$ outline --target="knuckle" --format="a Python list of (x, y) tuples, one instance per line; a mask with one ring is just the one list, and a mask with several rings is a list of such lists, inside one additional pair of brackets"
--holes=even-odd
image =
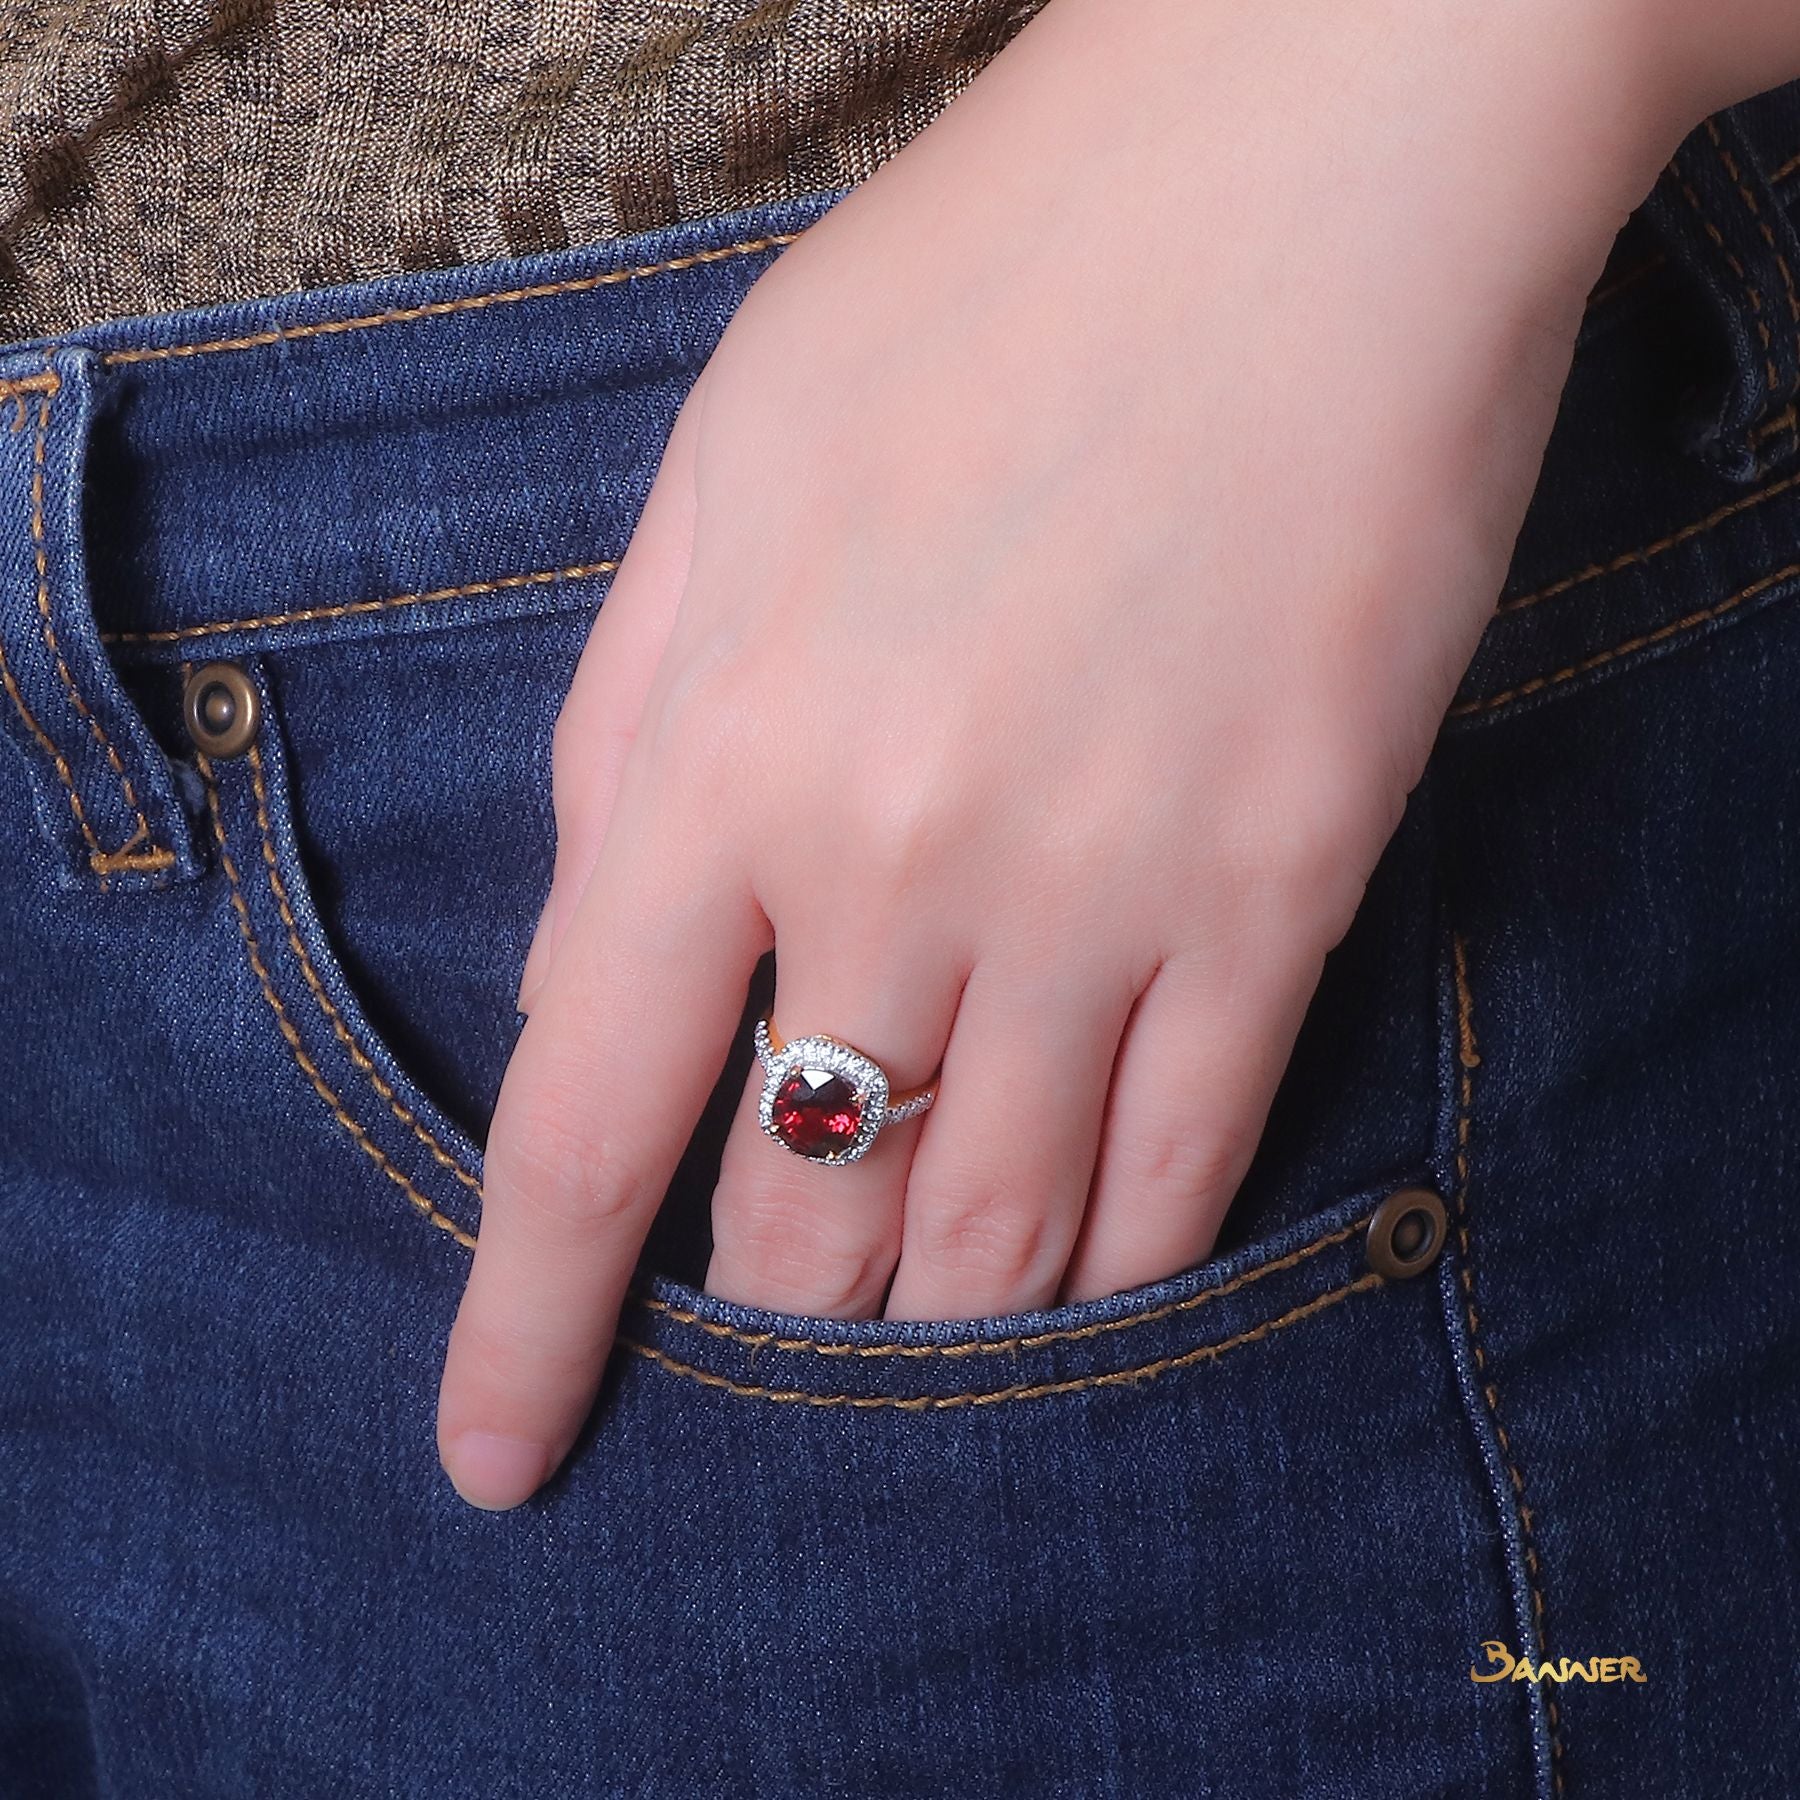
[(1025, 1192), (1015, 1180), (992, 1171), (969, 1171), (938, 1180), (928, 1202), (920, 1208), (914, 1228), (916, 1249), (939, 1277), (965, 1283), (979, 1290), (1032, 1288), (1059, 1269), (1068, 1247), (1048, 1216), (1041, 1197)]
[(767, 709), (756, 701), (753, 673), (735, 655), (719, 654), (687, 658), (678, 666), (656, 709), (649, 748), (660, 767), (671, 768), (702, 789), (710, 790), (744, 762)]
[(957, 837), (961, 811), (953, 782), (940, 778), (929, 761), (922, 765), (913, 761), (891, 771), (874, 794), (865, 830), (875, 868), (896, 885), (908, 885)]
[(992, 827), (990, 802), (972, 776), (966, 738), (959, 733), (955, 721), (929, 720), (912, 722), (906, 755), (884, 760), (876, 776), (862, 785), (847, 824), (856, 866), (874, 890), (896, 896), (912, 893)]
[(1153, 1208), (1161, 1204), (1181, 1205), (1234, 1192), (1255, 1148), (1246, 1133), (1215, 1129), (1204, 1133), (1174, 1121), (1150, 1124), (1120, 1136), (1110, 1148), (1116, 1178), (1135, 1201)]
[(631, 750), (638, 734), (638, 720), (606, 725), (566, 707), (553, 725), (551, 751), (551, 791), (558, 822), (566, 823), (581, 819), (593, 794), (597, 773), (621, 761)]
[(488, 1204), (497, 1201), (521, 1211), (527, 1220), (561, 1242), (600, 1239), (614, 1234), (623, 1220), (641, 1213), (652, 1196), (628, 1146), (597, 1128), (583, 1102), (547, 1092), (497, 1118), (485, 1165), (484, 1193)]
[(853, 1238), (834, 1225), (824, 1208), (793, 1188), (761, 1186), (715, 1202), (714, 1249), (736, 1284), (763, 1297), (776, 1308), (828, 1316), (852, 1316), (875, 1309), (892, 1268), (892, 1246), (880, 1239)]
[(594, 1354), (586, 1344), (536, 1330), (530, 1317), (511, 1312), (497, 1314), (491, 1309), (458, 1320), (459, 1352), (479, 1374), (482, 1387), (504, 1395), (529, 1394), (550, 1388), (566, 1390), (590, 1381), (595, 1373)]
[(1360, 903), (1384, 835), (1380, 827), (1384, 816), (1375, 781), (1362, 782), (1342, 754), (1321, 753), (1293, 760), (1265, 782), (1248, 812), (1234, 863), (1246, 877), (1253, 915), (1304, 941), (1316, 937), (1322, 928), (1335, 941)]

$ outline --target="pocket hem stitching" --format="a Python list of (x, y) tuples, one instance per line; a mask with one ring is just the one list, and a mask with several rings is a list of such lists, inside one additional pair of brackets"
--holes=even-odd
[(196, 761), (206, 788), (208, 809), (223, 868), (230, 885), (232, 903), (251, 971), (275, 1017), (279, 1032), (300, 1069), (340, 1126), (388, 1179), (393, 1182), (428, 1222), (445, 1232), (468, 1250), (474, 1250), (476, 1239), (439, 1210), (382, 1151), (354, 1119), (306, 1051), (267, 970), (244, 895), (239, 872), (230, 854), (216, 779), (210, 761), (202, 754)]
[(743, 1345), (751, 1349), (814, 1354), (829, 1357), (871, 1357), (954, 1358), (986, 1353), (1014, 1353), (1050, 1344), (1084, 1340), (1107, 1333), (1150, 1324), (1192, 1311), (1266, 1276), (1282, 1272), (1351, 1237), (1367, 1225), (1367, 1216), (1362, 1216), (1284, 1256), (1248, 1269), (1220, 1285), (1146, 1311), (1080, 1326), (1004, 1338), (976, 1339), (939, 1344), (873, 1344), (839, 1343), (807, 1338), (786, 1338), (704, 1318), (693, 1311), (650, 1296), (638, 1296), (638, 1305), (670, 1320)]
[(477, 1195), (481, 1194), (481, 1182), (402, 1101), (383, 1077), (330, 998), (302, 938), (280, 875), (268, 808), (268, 798), (261, 753), (253, 744), (247, 753), (269, 887), (309, 991), (358, 1071), (404, 1127), (408, 1128), (436, 1162)]
[(675, 1359), (659, 1348), (620, 1336), (617, 1346), (644, 1358), (673, 1375), (741, 1397), (780, 1403), (859, 1410), (942, 1411), (1063, 1395), (1105, 1387), (1137, 1384), (1176, 1370), (1212, 1360), (1338, 1304), (1357, 1293), (1388, 1285), (1386, 1276), (1371, 1271), (1231, 1337), (1137, 1366), (1037, 1384), (1015, 1384), (1001, 1389), (920, 1395), (817, 1393), (741, 1382)]

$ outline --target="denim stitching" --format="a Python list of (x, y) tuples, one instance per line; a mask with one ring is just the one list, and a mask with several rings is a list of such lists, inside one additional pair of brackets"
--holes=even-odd
[[(52, 764), (62, 784), (75, 821), (88, 848), (90, 864), (97, 869), (104, 854), (86, 816), (70, 766), (28, 705), (12, 671), (4, 646), (0, 644), (0, 679), (20, 718)], [(22, 392), (46, 392), (46, 381), (38, 375), (13, 384), (7, 390), (13, 394), (23, 414)], [(40, 519), (34, 522), (34, 529), (42, 529)], [(49, 386), (56, 385), (52, 375)]]
[(48, 368), (44, 373), (0, 382), (0, 399), (10, 398), (15, 401), (16, 410), (13, 427), (15, 431), (23, 429), (24, 417), (22, 401), (25, 394), (55, 393), (60, 386), (60, 378)]
[(1355, 1294), (1387, 1284), (1384, 1276), (1372, 1271), (1242, 1333), (1217, 1342), (1131, 1368), (1037, 1384), (1016, 1384), (998, 1390), (910, 1396), (817, 1393), (745, 1383), (679, 1361), (657, 1348), (626, 1337), (616, 1339), (618, 1346), (642, 1357), (674, 1375), (741, 1397), (817, 1407), (923, 1412), (966, 1408), (1074, 1393), (1102, 1387), (1134, 1384), (1211, 1360), (1333, 1306)]
[(484, 294), (479, 294), (365, 315), (268, 330), (239, 337), (152, 348), (120, 350), (106, 353), (104, 359), (109, 366), (244, 350), (390, 324), (413, 321), (566, 293), (586, 291), (757, 253), (796, 241), (802, 231), (770, 234), (645, 265)]
[(353, 1062), (401, 1124), (409, 1129), (437, 1162), (478, 1195), (482, 1191), (480, 1182), (399, 1099), (348, 1027), (320, 980), (299, 932), (280, 873), (272, 834), (260, 751), (253, 745), (248, 754), (268, 883), (308, 988)]
[(89, 863), (99, 871), (104, 855), (87, 819), (68, 764), (27, 705), (6, 657), (4, 647), (0, 645), (0, 680), (20, 717), (36, 741), (51, 761), (62, 783), (75, 820), (90, 851)]
[[(1541, 1660), (1550, 1660), (1541, 1565), (1534, 1542), (1535, 1517), (1527, 1501), (1518, 1462), (1500, 1418), (1498, 1394), (1487, 1367), (1474, 1291), (1468, 1196), (1470, 1165), (1468, 1150), (1472, 1118), (1472, 1071), (1481, 1061), (1475, 1037), (1465, 942), (1461, 934), (1452, 934), (1457, 1010), (1459, 1080), (1454, 1207), (1461, 1254), (1458, 1265), (1475, 1368), (1514, 1496)], [(1562, 1734), (1555, 1694), (1546, 1691), (1553, 1785), (1558, 1795), (1564, 1791)]]
[(1800, 562), (1792, 563), (1762, 578), (1729, 597), (1552, 672), (1478, 700), (1461, 702), (1448, 709), (1448, 718), (1494, 710), (1589, 671), (1636, 650), (1694, 629), (1800, 574)]
[(846, 1357), (953, 1358), (986, 1353), (1011, 1353), (1053, 1343), (1083, 1340), (1103, 1334), (1148, 1324), (1191, 1311), (1264, 1277), (1291, 1268), (1364, 1229), (1367, 1215), (1281, 1258), (1246, 1271), (1219, 1286), (1145, 1312), (1079, 1327), (1003, 1339), (977, 1339), (944, 1344), (894, 1345), (849, 1344), (806, 1338), (781, 1338), (772, 1333), (752, 1331), (702, 1317), (692, 1311), (649, 1296), (636, 1297), (644, 1309), (750, 1348)]
[(103, 634), (103, 642), (123, 644), (171, 643), (202, 637), (326, 620), (614, 573), (619, 565), (616, 559), (512, 575), (431, 590), (411, 591), (381, 598), (249, 618), (210, 622), (162, 630)]
[(1765, 316), (1762, 296), (1751, 280), (1742, 261), (1730, 248), (1720, 230), (1707, 214), (1697, 192), (1688, 180), (1681, 176), (1677, 159), (1672, 159), (1669, 166), (1676, 174), (1679, 187), (1706, 233), (1722, 255), (1749, 299), (1757, 331), (1764, 350), (1767, 385), (1770, 392), (1777, 392), (1781, 384), (1773, 353), (1773, 336)]
[[(1604, 563), (1591, 564), (1540, 589), (1499, 603), (1496, 612), (1512, 612), (1563, 594), (1583, 584), (1648, 562), (1709, 532), (1733, 518), (1799, 486), (1800, 474), (1793, 474), (1724, 506), (1703, 518), (1638, 549), (1623, 553)], [(1794, 409), (1790, 408), (1788, 414), (1764, 429), (1770, 433), (1793, 421)]]
[(211, 822), (249, 964), (264, 997), (274, 1013), (278, 1029), (300, 1069), (341, 1126), (370, 1160), (399, 1188), (426, 1219), (468, 1249), (474, 1249), (475, 1238), (438, 1210), (379, 1149), (350, 1115), (306, 1051), (268, 974), (244, 896), (238, 871), (230, 854), (216, 780), (209, 760), (202, 754), (196, 760), (206, 787)]
[(1797, 155), (1773, 172), (1770, 180), (1775, 183), (1780, 183), (1800, 172), (1800, 155)]
[(1583, 310), (1592, 311), (1605, 306), (1614, 298), (1666, 266), (1667, 257), (1656, 253), (1630, 269), (1602, 288), (1590, 293)]
[(1780, 249), (1773, 231), (1745, 180), (1738, 165), (1726, 146), (1715, 120), (1709, 117), (1704, 124), (1715, 150), (1728, 176), (1732, 180), (1773, 256), (1784, 283), (1791, 317), (1796, 329), (1796, 353), (1800, 357), (1800, 293), (1796, 292), (1795, 280), (1785, 256)]
[(44, 499), (47, 437), (51, 403), (60, 388), (60, 380), (48, 366), (44, 372), (48, 385), (40, 390), (33, 455), (31, 528), (37, 582), (35, 595), (43, 639), (73, 708), (85, 723), (120, 782), (125, 802), (136, 818), (136, 829), (118, 850), (102, 854), (94, 844), (90, 864), (103, 876), (117, 870), (154, 870), (171, 866), (174, 854), (151, 843), (145, 851), (135, 847), (152, 839), (149, 825), (119, 754), (79, 691), (56, 636), (49, 597)]
[(1779, 433), (1800, 428), (1800, 417), (1795, 406), (1791, 404), (1782, 412), (1755, 429), (1752, 435), (1753, 442), (1759, 445)]

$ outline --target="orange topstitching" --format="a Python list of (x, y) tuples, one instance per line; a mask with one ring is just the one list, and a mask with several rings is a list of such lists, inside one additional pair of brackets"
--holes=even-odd
[(32, 508), (31, 528), (36, 576), (36, 601), (42, 636), (72, 707), (86, 725), (121, 785), (122, 795), (136, 822), (136, 828), (119, 850), (90, 854), (90, 862), (101, 875), (123, 869), (151, 870), (171, 866), (174, 854), (151, 843), (150, 828), (123, 762), (100, 722), (79, 691), (55, 633), (49, 595), (45, 510), (46, 451), (51, 404), (61, 385), (52, 368), (44, 371), (49, 383), (40, 393), (32, 460), (31, 492)]
[(775, 233), (638, 266), (345, 318), (269, 329), (240, 336), (150, 348), (116, 350), (105, 354), (108, 365), (139, 363), (245, 350), (525, 301), (560, 294), (586, 291), (755, 254), (794, 242), (802, 232)]
[(1135, 1367), (1034, 1384), (1015, 1384), (992, 1390), (913, 1395), (820, 1393), (741, 1382), (676, 1359), (659, 1349), (623, 1335), (616, 1340), (620, 1348), (633, 1352), (675, 1375), (740, 1397), (815, 1407), (920, 1412), (962, 1409), (1140, 1383), (1179, 1369), (1214, 1360), (1243, 1345), (1262, 1340), (1277, 1331), (1338, 1304), (1353, 1295), (1387, 1284), (1385, 1276), (1371, 1271), (1239, 1334)]
[[(1500, 1418), (1498, 1395), (1480, 1338), (1480, 1320), (1475, 1302), (1468, 1193), (1470, 1170), (1469, 1146), (1472, 1114), (1472, 1073), (1481, 1060), (1476, 1044), (1465, 940), (1457, 933), (1452, 939), (1457, 1010), (1459, 1080), (1454, 1207), (1460, 1251), (1458, 1269), (1476, 1372), (1513, 1491), (1541, 1660), (1549, 1660), (1542, 1572), (1535, 1544), (1535, 1517), (1527, 1502), (1517, 1459)], [(1555, 1791), (1563, 1792), (1561, 1720), (1554, 1695), (1546, 1693)]]
[(808, 1338), (781, 1337), (773, 1333), (753, 1331), (703, 1317), (690, 1310), (647, 1296), (639, 1296), (644, 1309), (753, 1349), (808, 1353), (829, 1357), (957, 1358), (980, 1354), (1014, 1353), (1054, 1343), (1076, 1341), (1151, 1323), (1188, 1312), (1274, 1273), (1286, 1270), (1355, 1235), (1368, 1224), (1365, 1216), (1280, 1258), (1245, 1271), (1225, 1283), (1143, 1313), (1130, 1314), (1084, 1326), (1000, 1339), (976, 1339), (944, 1344), (858, 1344)]
[(203, 754), (196, 759), (206, 787), (209, 811), (223, 869), (227, 877), (238, 927), (252, 973), (275, 1018), (279, 1032), (299, 1068), (338, 1123), (376, 1167), (401, 1190), (423, 1217), (471, 1251), (477, 1240), (445, 1215), (394, 1165), (354, 1119), (311, 1059), (269, 976), (244, 896), (239, 872), (230, 853), (216, 779), (209, 760)]

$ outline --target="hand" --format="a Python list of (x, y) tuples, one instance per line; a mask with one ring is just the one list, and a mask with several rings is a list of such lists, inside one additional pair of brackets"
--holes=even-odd
[(1455, 9), (1408, 0), (1320, 9), (1144, 0), (1125, 32), (1104, 0), (1056, 0), (936, 122), (787, 250), (746, 299), (687, 401), (556, 731), (557, 874), (521, 995), (529, 1016), (492, 1121), (481, 1241), (449, 1348), (438, 1421), (445, 1467), (475, 1504), (514, 1505), (557, 1466), (590, 1407), (635, 1257), (730, 1046), (756, 960), (778, 945), (777, 1021), (789, 1035), (828, 1030), (878, 1057), (900, 1088), (941, 1073), (937, 1104), (845, 1169), (813, 1166), (758, 1132), (754, 1069), (723, 1157), (710, 1291), (809, 1315), (922, 1318), (1003, 1313), (1134, 1287), (1202, 1260), (1249, 1161), (1326, 953), (1346, 930), (1491, 611), (1540, 462), (1587, 290), (1618, 227), (1682, 132), (1598, 29), (1591, 44), (1556, 8)]

